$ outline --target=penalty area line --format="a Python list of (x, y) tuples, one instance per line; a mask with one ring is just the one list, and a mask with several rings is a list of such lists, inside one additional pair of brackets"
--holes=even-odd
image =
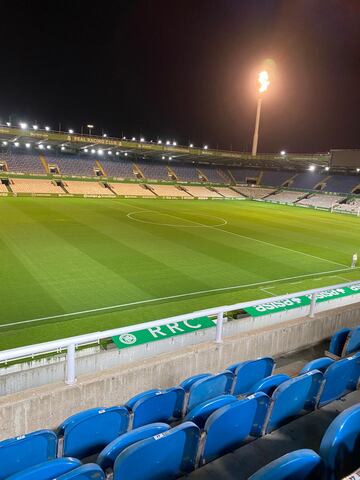
[[(195, 296), (211, 293), (223, 292), (233, 290), (238, 290), (248, 288), (268, 285), (285, 281), (311, 277), (319, 275), (325, 275), (333, 273), (348, 271), (353, 271), (356, 269), (348, 267), (349, 268), (339, 269), (328, 271), (312, 273), (289, 277), (285, 277), (278, 279), (237, 285), (233, 286), (216, 288), (167, 296), (144, 300), (97, 308), (80, 311), (61, 314), (9, 323), (0, 325), (0, 329), (12, 326), (35, 323), (47, 320), (66, 318), (94, 313), (105, 312), (131, 306), (148, 304), (162, 301)], [(356, 267), (357, 271), (360, 267)]]

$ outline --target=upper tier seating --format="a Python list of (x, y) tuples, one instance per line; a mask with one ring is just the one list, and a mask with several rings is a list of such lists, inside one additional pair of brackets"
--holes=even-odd
[(259, 199), (266, 197), (276, 191), (273, 189), (264, 188), (258, 187), (249, 187), (237, 186), (233, 188), (243, 195), (250, 198)]
[(171, 166), (172, 169), (176, 175), (179, 181), (188, 182), (200, 182), (199, 174), (198, 173), (195, 165), (191, 164), (172, 163)]
[(221, 198), (221, 195), (219, 194), (215, 191), (203, 186), (186, 186), (186, 191), (189, 193), (194, 197), (201, 198)]
[(228, 174), (227, 175), (223, 169), (220, 173), (220, 167), (215, 166), (203, 165), (200, 164), (198, 168), (199, 168), (200, 172), (204, 174), (209, 182), (216, 183), (231, 183), (231, 180)]
[(337, 193), (349, 193), (353, 191), (360, 183), (360, 176), (340, 175), (332, 175), (327, 181), (324, 190), (325, 191)]
[(58, 168), (61, 175), (80, 176), (95, 176), (94, 166), (95, 168), (95, 162), (94, 158), (90, 157), (83, 157), (72, 155), (46, 155), (45, 157), (48, 165), (56, 165)]
[(141, 160), (139, 159), (134, 162), (136, 166), (138, 166), (146, 179), (159, 180), (165, 180), (169, 181), (170, 179), (169, 173), (165, 163), (163, 162)]
[(267, 200), (274, 202), (294, 203), (296, 202), (305, 195), (304, 192), (292, 191), (282, 191), (269, 196)]
[(190, 198), (191, 196), (184, 190), (182, 190), (177, 187), (173, 185), (166, 185), (154, 184), (150, 185), (150, 186), (153, 191), (154, 191), (156, 195), (166, 197), (186, 197)]
[(306, 205), (323, 208), (331, 208), (343, 200), (344, 200), (345, 197), (331, 195), (315, 194), (307, 198), (303, 199), (298, 202), (299, 205)]
[(264, 170), (261, 179), (261, 184), (267, 186), (280, 186), (284, 184), (284, 183), (294, 176), (295, 172), (274, 171), (268, 170)]
[(65, 192), (61, 188), (53, 183), (49, 180), (23, 179), (19, 178), (15, 178), (11, 180), (10, 187), (14, 193), (44, 194), (60, 194)]
[(124, 196), (135, 196), (150, 197), (155, 198), (154, 194), (151, 190), (146, 188), (143, 184), (139, 184), (133, 183), (135, 184), (117, 183), (109, 184), (111, 188), (117, 195)]
[(315, 186), (324, 181), (329, 175), (312, 171), (305, 171), (307, 172), (298, 173), (295, 177), (290, 184), (291, 188), (300, 188), (306, 190), (311, 190), (315, 188)]
[(230, 167), (229, 170), (231, 173), (236, 182), (243, 183), (247, 184), (247, 179), (257, 179), (260, 175), (260, 170), (256, 169), (249, 169), (238, 167)]
[(243, 198), (243, 195), (230, 188), (224, 187), (216, 187), (215, 189), (218, 193), (227, 198)]
[(116, 157), (114, 160), (110, 159), (101, 159), (100, 163), (104, 171), (105, 175), (116, 178), (123, 179), (134, 179), (135, 177), (133, 173), (133, 164), (129, 160), (121, 158)]
[(35, 153), (20, 152), (18, 151), (12, 150), (7, 152), (0, 152), (0, 161), (2, 160), (6, 162), (9, 172), (17, 173), (32, 174), (46, 174), (45, 170), (41, 162), (39, 154)]
[(79, 181), (67, 181), (63, 182), (65, 189), (71, 194), (89, 195), (102, 196), (114, 196), (114, 193), (103, 185), (97, 182), (93, 182), (91, 181), (87, 182)]

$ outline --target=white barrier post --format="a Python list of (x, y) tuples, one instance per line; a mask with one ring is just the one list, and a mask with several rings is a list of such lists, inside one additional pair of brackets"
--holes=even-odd
[(312, 318), (314, 318), (316, 309), (316, 305), (317, 293), (313, 293), (311, 297), (310, 313), (309, 317)]
[(216, 340), (215, 338), (216, 343), (222, 343), (222, 338), (223, 320), (223, 313), (222, 311), (217, 314), (216, 334)]
[(67, 351), (67, 357), (66, 376), (65, 383), (68, 385), (73, 385), (76, 383), (75, 368), (75, 344), (72, 344), (68, 346)]

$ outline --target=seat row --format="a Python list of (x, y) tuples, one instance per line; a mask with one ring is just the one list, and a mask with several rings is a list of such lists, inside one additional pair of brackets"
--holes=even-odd
[[(101, 471), (113, 470), (115, 479), (135, 478), (134, 474), (127, 476), (127, 464), (135, 468), (138, 461), (144, 466), (146, 476), (136, 478), (172, 478), (209, 462), (249, 440), (271, 432), (300, 415), (337, 399), (356, 389), (360, 375), (360, 353), (337, 361), (324, 357), (311, 362), (294, 378), (281, 374), (272, 375), (275, 365), (273, 358), (267, 357), (231, 365), (224, 372), (214, 375), (207, 373), (196, 375), (185, 380), (178, 386), (164, 390), (154, 389), (135, 396), (123, 406), (90, 409), (71, 416), (60, 425), (56, 431), (43, 430), (0, 442), (0, 479), (22, 480), (26, 479), (51, 480), (55, 476), (42, 476), (30, 469), (44, 468), (44, 461), (51, 471), (51, 465), (67, 468), (68, 463), (58, 461), (63, 459), (95, 460)], [(152, 458), (157, 458), (157, 468), (163, 468), (168, 462), (157, 457), (167, 450), (171, 451), (174, 447), (173, 458), (169, 452), (166, 458), (172, 458), (172, 464), (167, 477), (153, 477), (151, 472)], [(138, 450), (132, 447), (147, 439), (141, 456), (143, 460), (137, 459)], [(94, 464), (92, 468), (101, 475), (99, 470)], [(30, 468), (24, 477), (22, 470)], [(145, 455), (148, 448), (152, 455)], [(56, 478), (62, 478), (57, 470)], [(94, 478), (84, 476), (78, 478)]]
[(329, 350), (326, 354), (335, 359), (348, 356), (360, 350), (360, 326), (353, 329), (347, 328), (343, 328), (336, 332), (331, 338)]

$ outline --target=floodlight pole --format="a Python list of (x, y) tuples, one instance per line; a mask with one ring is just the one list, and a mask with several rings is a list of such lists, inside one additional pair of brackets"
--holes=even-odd
[(256, 117), (254, 133), (253, 139), (252, 152), (252, 156), (257, 156), (258, 140), (259, 127), (260, 121), (261, 110), (262, 100), (262, 96), (258, 98), (257, 106)]

